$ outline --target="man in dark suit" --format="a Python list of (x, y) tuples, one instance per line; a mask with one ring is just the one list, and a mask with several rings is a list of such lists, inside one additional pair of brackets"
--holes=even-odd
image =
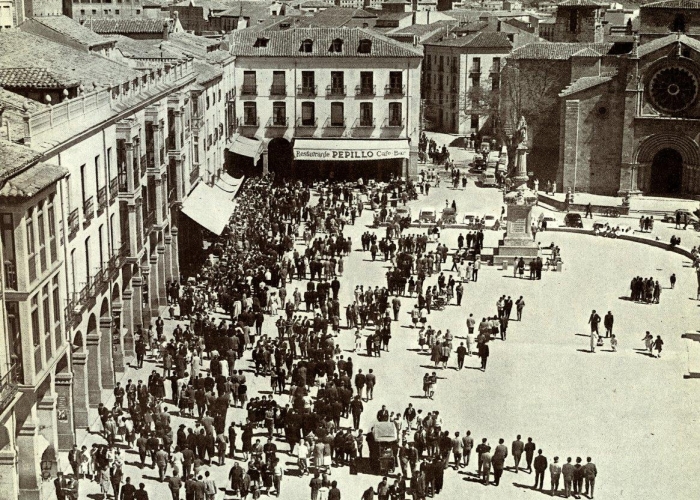
[(597, 469), (595, 465), (592, 461), (591, 457), (587, 457), (587, 463), (583, 467), (583, 475), (585, 479), (585, 493), (588, 498), (592, 500), (594, 496), (595, 479), (597, 475)]
[(120, 494), (120, 500), (135, 500), (136, 490), (135, 486), (131, 483), (131, 479), (132, 478), (128, 477), (125, 479), (125, 483), (121, 489)]
[(517, 435), (516, 440), (512, 442), (511, 452), (513, 456), (514, 460), (514, 464), (515, 472), (518, 473), (519, 471), (519, 463), (521, 459), (522, 454), (524, 450), (524, 444), (521, 439), (521, 435)]
[(545, 472), (547, 468), (547, 461), (546, 457), (542, 454), (542, 450), (539, 448), (537, 457), (535, 457), (534, 462), (535, 474), (536, 472), (535, 483), (532, 489), (538, 489), (542, 491)]
[(528, 437), (528, 442), (524, 445), (524, 449), (526, 456), (526, 461), (528, 473), (532, 473), (532, 464), (534, 456), (534, 452), (536, 448), (536, 446), (531, 437)]
[(605, 336), (608, 337), (612, 334), (614, 321), (614, 317), (610, 310), (608, 312), (604, 318), (604, 325), (606, 332)]
[(567, 457), (567, 463), (562, 466), (562, 473), (564, 484), (565, 498), (569, 498), (571, 494), (572, 484), (575, 469), (573, 464), (571, 462), (571, 457)]
[(384, 404), (381, 409), (378, 411), (377, 416), (377, 420), (380, 422), (387, 422), (389, 419), (389, 413)]
[(481, 359), (481, 371), (485, 371), (487, 363), (488, 358), (490, 353), (488, 344), (485, 342), (481, 342), (479, 345), (479, 356)]

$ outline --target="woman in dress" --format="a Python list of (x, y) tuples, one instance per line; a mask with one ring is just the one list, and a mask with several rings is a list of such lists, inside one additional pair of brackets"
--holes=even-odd
[(423, 386), (424, 396), (425, 398), (429, 398), (429, 396), (431, 388), (431, 383), (430, 374), (426, 373), (423, 378)]
[(653, 346), (657, 353), (656, 358), (660, 358), (661, 353), (663, 345), (663, 341), (660, 336), (657, 336), (656, 340), (654, 341)]
[(418, 342), (420, 347), (421, 352), (423, 352), (424, 351), (426, 342), (425, 337), (425, 330), (421, 327), (418, 332), (419, 336)]
[(648, 351), (650, 355), (653, 355), (652, 352), (654, 344), (654, 340), (652, 335), (647, 330), (645, 337), (642, 339), (645, 343), (645, 347)]

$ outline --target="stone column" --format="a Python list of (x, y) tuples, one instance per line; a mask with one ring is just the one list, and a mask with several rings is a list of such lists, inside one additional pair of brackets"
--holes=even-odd
[(172, 276), (175, 281), (179, 283), (180, 281), (179, 256), (178, 233), (178, 227), (171, 227), (172, 243), (171, 251), (172, 265)]
[(129, 255), (133, 256), (137, 256), (139, 250), (138, 246), (137, 231), (141, 230), (137, 226), (136, 205), (129, 202), (127, 206), (128, 210), (129, 243)]
[(49, 387), (37, 404), (37, 421), (39, 425), (38, 432), (42, 436), (50, 443), (55, 445), (58, 442), (56, 420), (56, 396)]
[[(164, 254), (164, 265), (165, 281), (173, 283), (172, 262), (172, 243), (173, 239), (171, 235), (166, 235), (164, 238), (165, 249)], [(167, 290), (166, 292), (166, 303), (167, 301)]]
[(101, 401), (102, 396), (101, 392), (102, 386), (102, 382), (100, 356), (100, 333), (96, 332), (86, 335), (86, 344), (88, 352), (87, 362), (88, 376), (88, 400), (90, 408), (96, 408)]
[(154, 145), (154, 165), (156, 169), (160, 170), (163, 160), (161, 157), (161, 150), (162, 144), (161, 127), (159, 121), (154, 121), (152, 127), (153, 131)]
[(148, 291), (148, 300), (143, 300), (143, 292), (140, 296), (142, 307), (142, 322), (144, 330), (147, 330), (151, 323), (152, 312), (150, 307), (151, 297), (153, 293), (152, 286), (150, 279), (150, 264), (141, 265), (141, 272), (143, 283), (142, 287), (145, 286)]
[(18, 498), (25, 500), (40, 500), (41, 475), (40, 462), (43, 451), (39, 446), (38, 433), (38, 426), (32, 414), (30, 414), (20, 429), (17, 436), (18, 460), (17, 472), (19, 476), (19, 487), (20, 493)]
[(116, 331), (112, 339), (112, 358), (115, 375), (115, 381), (117, 373), (122, 374), (124, 373), (124, 357), (123, 338), (124, 328), (121, 319), (123, 308), (122, 302), (114, 302), (112, 305), (112, 311), (113, 327)]
[(19, 498), (19, 487), (17, 473), (17, 453), (13, 444), (14, 436), (14, 429), (10, 427), (9, 431), (12, 435), (9, 446), (5, 446), (0, 452), (0, 489), (7, 497), (12, 499)]
[(157, 317), (159, 314), (160, 294), (159, 259), (158, 253), (150, 255), (150, 269), (149, 294), (149, 303), (152, 317)]
[(155, 192), (155, 208), (155, 221), (158, 226), (162, 225), (164, 217), (163, 212), (163, 184), (161, 174), (154, 176)]
[(135, 184), (133, 160), (133, 151), (134, 145), (132, 141), (125, 142), (126, 150), (126, 162), (127, 184), (127, 189), (129, 193), (134, 193)]
[(175, 131), (174, 129), (175, 137), (175, 149), (180, 152), (182, 148), (182, 139), (181, 135), (183, 127), (182, 124), (182, 113), (181, 109), (175, 109), (173, 115), (174, 115)]
[(88, 407), (89, 409), (87, 358), (88, 354), (85, 352), (74, 352), (72, 355), (73, 380), (72, 403), (73, 416), (76, 428), (86, 428), (89, 426)]
[(123, 334), (122, 343), (122, 356), (128, 359), (135, 357), (133, 339), (134, 327), (134, 308), (133, 289), (127, 289), (122, 292), (123, 309), (121, 319), (122, 330)]
[(168, 279), (166, 269), (166, 251), (164, 245), (160, 245), (157, 247), (158, 273), (158, 303), (159, 307), (167, 306), (167, 299), (166, 280)]
[(101, 337), (99, 350), (100, 364), (100, 368), (102, 380), (102, 388), (109, 390), (114, 389), (115, 381), (112, 353), (112, 345), (113, 321), (111, 317), (102, 317), (100, 320), (100, 337)]
[(269, 172), (269, 156), (268, 151), (269, 150), (265, 149), (262, 154), (263, 174), (263, 175), (267, 175)]
[(132, 312), (134, 329), (132, 330), (132, 334), (136, 332), (140, 326), (143, 326), (143, 320), (142, 316), (143, 312), (143, 294), (142, 292), (143, 278), (139, 276), (133, 276), (131, 282), (133, 294), (132, 301)]
[(73, 399), (73, 392), (72, 387), (74, 379), (73, 375), (69, 372), (56, 373), (55, 379), (56, 401), (56, 428), (58, 447), (58, 451), (69, 451), (75, 441), (73, 408), (71, 402)]

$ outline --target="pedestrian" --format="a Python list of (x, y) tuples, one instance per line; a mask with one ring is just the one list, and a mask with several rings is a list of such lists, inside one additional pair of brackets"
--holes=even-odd
[(670, 281), (671, 289), (674, 289), (675, 287), (676, 281), (676, 277), (675, 273), (673, 273), (670, 278)]
[(538, 454), (534, 461), (535, 475), (535, 483), (532, 489), (537, 489), (542, 490), (543, 488), (544, 474), (547, 468), (547, 461), (546, 457), (542, 454), (542, 450), (538, 449)]
[(562, 470), (561, 466), (558, 463), (559, 457), (555, 456), (553, 459), (553, 463), (551, 463), (549, 468), (550, 472), (551, 486), (551, 490), (550, 495), (555, 496), (559, 487), (559, 483)]
[(594, 493), (595, 479), (597, 475), (597, 469), (595, 465), (592, 461), (591, 457), (587, 457), (587, 463), (583, 467), (583, 473), (585, 480), (585, 493), (587, 497), (591, 500), (594, 498)]
[(595, 348), (598, 342), (598, 335), (597, 331), (592, 330), (590, 334), (590, 351), (591, 353), (595, 353)]
[(481, 359), (481, 371), (485, 371), (489, 354), (489, 347), (487, 343), (485, 342), (481, 342), (478, 349), (479, 355)]
[(573, 480), (574, 492), (574, 497), (579, 499), (583, 488), (584, 472), (582, 464), (581, 465), (582, 459), (579, 457), (576, 458), (576, 463), (574, 466)]
[(492, 456), (490, 451), (486, 451), (481, 454), (481, 473), (484, 486), (489, 484), (490, 473), (492, 464)]
[(528, 437), (528, 442), (524, 446), (524, 452), (525, 450), (527, 469), (528, 473), (532, 473), (532, 465), (534, 456), (534, 452), (536, 448), (536, 446), (531, 437)]
[(613, 333), (611, 336), (610, 346), (611, 344), (611, 350), (616, 353), (618, 342), (616, 337)]
[(657, 335), (657, 337), (653, 344), (654, 348), (657, 352), (656, 357), (660, 358), (663, 345), (663, 341), (659, 335)]
[(571, 462), (571, 457), (567, 457), (567, 463), (562, 466), (562, 473), (564, 485), (564, 494), (565, 498), (569, 498), (571, 494), (573, 477), (575, 468)]
[(614, 317), (610, 310), (609, 310), (604, 319), (604, 325), (606, 332), (606, 337), (608, 337), (612, 334), (613, 330), (614, 321)]
[(467, 348), (465, 347), (463, 342), (461, 342), (459, 347), (457, 348), (456, 352), (457, 354), (458, 370), (462, 370), (463, 368), (465, 357), (467, 353)]
[(525, 445), (521, 439), (521, 435), (517, 435), (516, 441), (513, 441), (511, 448), (511, 452), (513, 456), (515, 473), (519, 473), (519, 465), (524, 448)]
[(521, 321), (522, 317), (522, 312), (524, 308), (525, 304), (525, 302), (522, 295), (520, 298), (516, 301), (517, 321)]
[(596, 310), (593, 310), (589, 318), (588, 322), (590, 326), (591, 332), (595, 332), (598, 333), (598, 326), (601, 320), (600, 316), (597, 314)]

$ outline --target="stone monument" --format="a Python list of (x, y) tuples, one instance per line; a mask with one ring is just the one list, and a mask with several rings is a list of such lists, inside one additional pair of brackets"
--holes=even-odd
[(515, 257), (523, 257), (527, 263), (539, 255), (539, 248), (533, 237), (531, 229), (532, 223), (532, 209), (537, 202), (537, 193), (527, 187), (528, 178), (527, 171), (527, 125), (523, 116), (518, 127), (521, 140), (517, 148), (516, 165), (516, 171), (513, 177), (511, 190), (504, 197), (504, 201), (507, 207), (506, 213), (507, 217), (506, 233), (504, 239), (500, 241), (497, 253), (494, 257), (494, 264), (499, 264), (505, 261), (512, 262)]

